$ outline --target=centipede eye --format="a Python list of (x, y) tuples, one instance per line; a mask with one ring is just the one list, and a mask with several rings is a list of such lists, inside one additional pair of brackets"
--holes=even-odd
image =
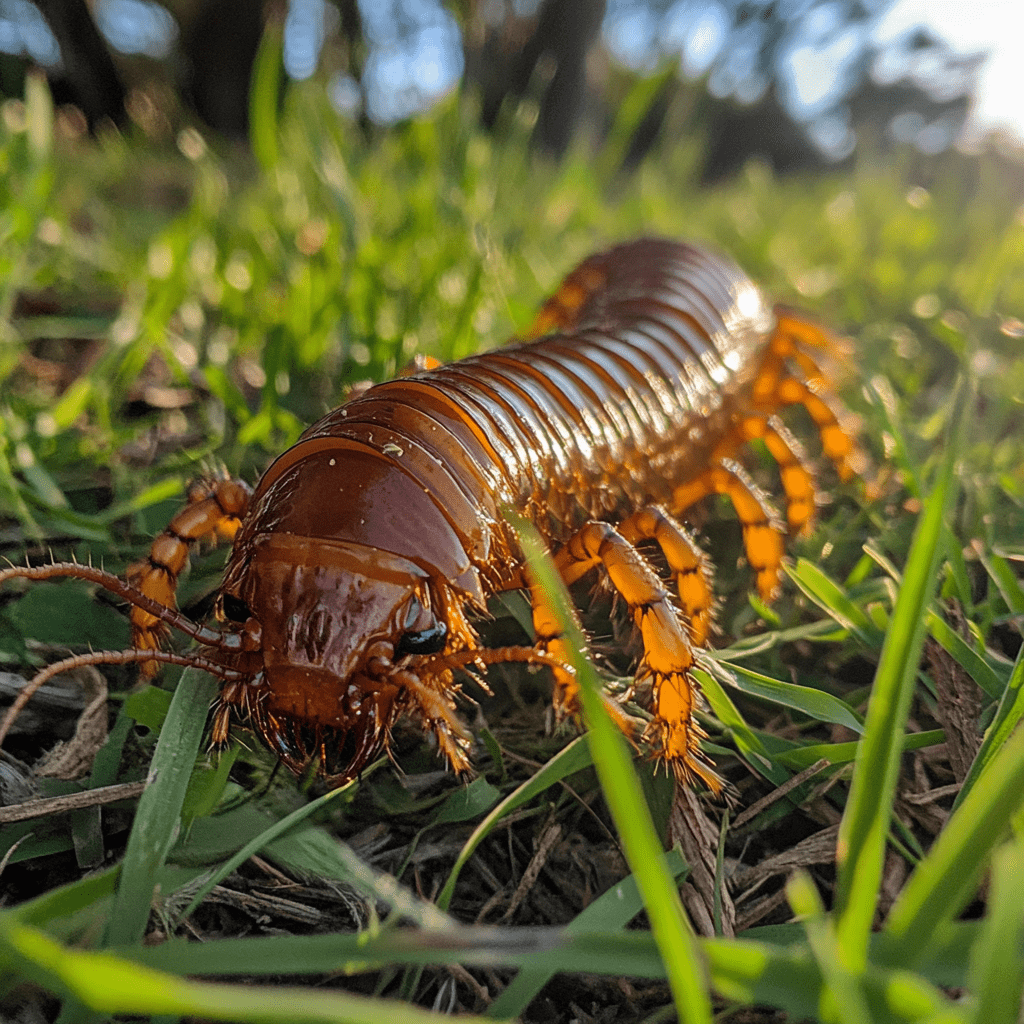
[(433, 625), (426, 629), (414, 632), (406, 632), (400, 638), (396, 647), (396, 655), (427, 655), (441, 652), (444, 647), (447, 630), (446, 624), (441, 621), (435, 621)]
[(224, 614), (227, 619), (233, 622), (243, 624), (248, 621), (252, 614), (246, 602), (237, 596), (226, 593), (221, 596), (221, 606)]

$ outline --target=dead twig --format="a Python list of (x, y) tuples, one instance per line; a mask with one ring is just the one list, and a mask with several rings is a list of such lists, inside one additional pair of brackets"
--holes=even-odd
[(52, 815), (94, 806), (103, 805), (140, 796), (146, 787), (146, 781), (113, 785), (68, 795), (27, 801), (7, 807), (0, 808), (0, 825)]

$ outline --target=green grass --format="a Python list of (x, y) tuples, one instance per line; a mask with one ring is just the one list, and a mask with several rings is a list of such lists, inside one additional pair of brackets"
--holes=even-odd
[[(605, 244), (645, 232), (707, 241), (729, 252), (777, 298), (810, 310), (853, 339), (843, 398), (859, 416), (878, 496), (822, 476), (830, 500), (813, 535), (794, 541), (786, 593), (771, 609), (752, 598), (729, 511), (713, 503), (702, 533), (718, 567), (722, 636), (701, 665), (711, 752), (741, 794), (731, 819), (814, 765), (792, 790), (729, 830), (710, 870), (734, 877), (838, 823), (838, 858), (772, 875), (741, 909), (774, 892), (775, 908), (739, 935), (693, 936), (673, 884), (695, 868), (661, 847), (672, 787), (627, 752), (586, 686), (588, 738), (545, 737), (532, 679), (512, 678), (511, 696), (483, 702), (476, 780), (435, 779), (436, 761), (413, 740), (399, 743), (405, 783), (384, 763), (329, 797), (272, 774), (272, 760), (253, 743), (214, 761), (201, 748), (212, 683), (194, 672), (140, 689), (113, 675), (115, 722), (87, 780), (42, 785), (54, 794), (154, 776), (138, 806), (2, 827), (9, 901), (0, 918), (3, 997), (27, 981), (60, 999), (62, 1022), (126, 1015), (254, 1021), (432, 1019), (452, 1001), (489, 1018), (546, 1019), (613, 999), (600, 976), (633, 978), (637, 1014), (699, 1021), (755, 1004), (822, 1021), (1016, 1021), (1021, 1006), (1020, 809), (1024, 764), (1019, 636), (1024, 594), (1015, 566), (1024, 552), (1020, 331), (1024, 330), (1024, 219), (1017, 166), (998, 155), (868, 158), (851, 174), (777, 181), (755, 164), (736, 183), (700, 194), (691, 185), (697, 142), (667, 144), (628, 180), (613, 173), (618, 124), (606, 151), (578, 150), (557, 168), (528, 157), (526, 119), (491, 139), (459, 101), (368, 140), (331, 113), (315, 83), (292, 87), (280, 112), (268, 64), (255, 79), (253, 158), (219, 151), (192, 129), (169, 138), (75, 138), (33, 78), (23, 106), (7, 104), (0, 123), (0, 515), (7, 558), (88, 557), (122, 571), (178, 508), (186, 481), (214, 463), (251, 480), (352, 382), (392, 375), (418, 351), (451, 360), (514, 334), (575, 262)], [(0, 667), (17, 671), (53, 658), (47, 645), (126, 646), (125, 621), (88, 588), (71, 583), (6, 586), (0, 597)], [(537, 884), (550, 906), (481, 916), (495, 872), (515, 864), (516, 881), (547, 835), (559, 842)], [(243, 918), (237, 900), (269, 878), (261, 863), (296, 880), (279, 893), (321, 914), (316, 925)], [(224, 553), (198, 555), (180, 596), (187, 605), (213, 588)], [(970, 758), (962, 781), (953, 774), (945, 729), (964, 731)], [(322, 913), (348, 892), (358, 930)], [(768, 490), (778, 490), (769, 460), (753, 449), (750, 466)], [(559, 991), (528, 1008), (556, 972), (568, 979)]]

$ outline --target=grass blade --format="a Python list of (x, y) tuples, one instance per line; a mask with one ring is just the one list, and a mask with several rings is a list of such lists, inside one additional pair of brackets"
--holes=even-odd
[(274, 170), (279, 164), (278, 129), (278, 110), (282, 65), (283, 30), (279, 19), (272, 17), (267, 22), (255, 59), (251, 83), (249, 108), (250, 122), (250, 140), (254, 156), (266, 172)]
[(336, 878), (346, 882), (358, 891), (390, 907), (395, 914), (425, 929), (436, 931), (449, 929), (454, 923), (432, 903), (408, 890), (395, 877), (363, 861), (348, 845), (318, 826), (307, 826), (287, 833), (268, 844), (265, 852), (272, 860), (294, 872), (321, 878)]
[(217, 690), (217, 680), (195, 669), (186, 669), (178, 683), (150, 767), (147, 788), (141, 797), (123, 863), (113, 909), (105, 938), (106, 946), (140, 943), (145, 932), (157, 874), (176, 837), (183, 802), (205, 728), (208, 710)]
[(939, 616), (938, 612), (933, 608), (927, 612), (927, 623), (930, 634), (990, 697), (998, 699), (1002, 696), (1006, 688), (1005, 677), (1001, 679), (993, 667)]
[[(202, 944), (176, 939), (155, 947), (132, 947), (114, 952), (147, 967), (175, 974), (202, 976), (303, 975), (384, 969), (398, 965), (423, 967), (448, 964), (522, 968), (526, 972), (555, 971), (590, 973), (664, 979), (665, 967), (649, 932), (539, 927), (457, 926), (443, 930), (375, 927), (356, 934), (289, 935), (230, 938)], [(631, 917), (643, 907), (634, 902)]]
[(787, 567), (787, 573), (807, 597), (859, 640), (869, 650), (877, 649), (881, 639), (880, 631), (855, 602), (851, 600), (842, 587), (811, 562), (800, 558), (794, 568)]
[[(49, 990), (74, 999), (95, 1012), (110, 1015), (186, 1015), (203, 1019), (229, 1021), (245, 1020), (251, 1024), (304, 1024), (308, 1022), (378, 1024), (383, 1018), (394, 1024), (439, 1024), (452, 1018), (398, 1003), (345, 994), (316, 992), (306, 988), (274, 988), (246, 985), (213, 984), (179, 978), (108, 953), (87, 952), (64, 947), (43, 933), (7, 917), (0, 919), (0, 950), (4, 950), (6, 960), (15, 959), (26, 977)], [(468, 1024), (483, 1024), (483, 1018), (468, 1015), (458, 1018)]]
[(1024, 717), (1024, 646), (1019, 652), (1008, 682), (1002, 694), (993, 719), (951, 809), (955, 812), (967, 797), (984, 771)]
[(838, 955), (834, 919), (826, 916), (819, 895), (809, 875), (799, 870), (788, 882), (786, 892), (793, 910), (803, 920), (810, 946), (826, 983), (826, 991), (822, 1015), (828, 1019), (837, 1019), (845, 1024), (859, 1024), (871, 1019), (860, 981), (860, 972), (851, 971), (842, 957)]
[(1010, 611), (1014, 615), (1024, 615), (1024, 590), (1021, 586), (1013, 570), (1005, 559), (996, 554), (988, 554), (980, 543), (975, 543), (975, 548), (980, 560), (1000, 592)]
[(867, 713), (865, 733), (859, 745), (848, 803), (841, 824), (837, 847), (838, 879), (836, 899), (838, 945), (849, 969), (865, 968), (872, 922), (879, 889), (906, 719), (909, 711), (926, 630), (926, 611), (935, 589), (945, 514), (954, 491), (953, 476), (957, 457), (956, 444), (949, 443), (937, 482), (917, 524), (901, 587), (881, 653)]
[[(833, 766), (839, 766), (855, 760), (859, 746), (858, 740), (838, 743), (824, 744), (813, 744), (803, 747), (797, 747), (774, 755), (774, 760), (779, 764), (801, 771), (821, 759), (825, 759)], [(901, 747), (902, 753), (942, 744), (946, 738), (943, 730), (930, 730), (925, 732), (909, 733), (903, 736)]]
[(711, 1006), (702, 975), (700, 954), (672, 877), (661, 856), (661, 849), (639, 781), (634, 771), (627, 741), (608, 715), (602, 702), (600, 681), (582, 652), (586, 650), (585, 642), (570, 613), (568, 596), (541, 539), (532, 526), (521, 519), (517, 524), (529, 567), (553, 607), (563, 634), (567, 637), (580, 688), (580, 696), (588, 731), (587, 738), (604, 795), (646, 906), (654, 938), (662, 955), (679, 1018), (693, 1024), (711, 1023)]
[(115, 867), (62, 886), (16, 907), (9, 912), (24, 924), (41, 927), (57, 920), (90, 911), (97, 906), (105, 907), (113, 896), (119, 868)]
[(976, 1024), (1015, 1024), (1019, 1021), (1024, 983), (1024, 964), (1019, 953), (1024, 939), (1024, 905), (1019, 896), (1024, 889), (1024, 849), (1019, 842), (999, 849), (993, 858), (987, 916), (981, 934), (972, 951), (970, 987), (976, 998), (973, 1020)]
[(863, 723), (855, 711), (842, 700), (822, 690), (786, 682), (767, 676), (736, 663), (720, 661), (719, 666), (725, 666), (738, 677), (733, 680), (733, 685), (745, 693), (797, 711), (817, 721), (843, 726), (858, 734), (863, 733)]
[(777, 766), (761, 739), (746, 723), (718, 680), (727, 677), (731, 683), (735, 683), (730, 673), (719, 664), (706, 658), (707, 670), (695, 669), (693, 674), (701, 686), (704, 695), (715, 716), (731, 737), (740, 755), (756, 771), (777, 786), (787, 782), (788, 773)]
[(958, 914), (974, 894), (991, 852), (1005, 835), (1013, 815), (1021, 805), (1024, 788), (1024, 731), (1019, 730), (1011, 736), (957, 811), (950, 818), (926, 857), (917, 867), (889, 914), (885, 929), (904, 964), (920, 960), (933, 937)]

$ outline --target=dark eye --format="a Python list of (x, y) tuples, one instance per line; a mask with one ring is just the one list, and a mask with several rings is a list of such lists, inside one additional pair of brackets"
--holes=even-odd
[(251, 612), (247, 604), (242, 599), (235, 595), (224, 593), (221, 599), (221, 606), (225, 617), (230, 621), (243, 624), (251, 617)]
[(396, 649), (396, 655), (426, 655), (438, 653), (443, 649), (447, 632), (447, 628), (444, 622), (436, 621), (431, 627), (418, 631), (404, 633), (399, 640)]

